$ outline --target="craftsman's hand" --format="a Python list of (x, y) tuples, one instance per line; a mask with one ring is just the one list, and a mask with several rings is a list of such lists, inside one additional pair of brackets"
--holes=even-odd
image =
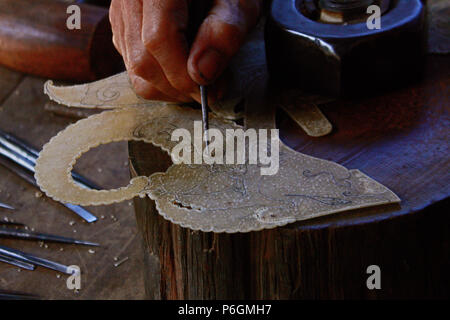
[[(137, 93), (147, 99), (179, 102), (200, 101), (198, 84), (207, 85), (211, 84), (221, 75), (233, 55), (237, 52), (244, 41), (247, 34), (256, 23), (261, 10), (262, 0), (215, 0), (211, 11), (200, 27), (191, 48), (186, 40), (186, 31), (189, 20), (188, 7), (190, 2), (199, 0), (111, 0), (110, 16), (113, 32), (113, 40), (116, 47), (123, 57), (127, 69), (132, 83)], [(210, 99), (215, 99), (221, 90), (212, 86)]]

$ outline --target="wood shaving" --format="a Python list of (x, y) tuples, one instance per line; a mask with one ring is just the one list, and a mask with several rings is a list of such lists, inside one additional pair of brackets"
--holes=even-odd
[(125, 258), (113, 264), (115, 266), (113, 267), (118, 267), (125, 262), (129, 260), (128, 256), (127, 258), (126, 256)]

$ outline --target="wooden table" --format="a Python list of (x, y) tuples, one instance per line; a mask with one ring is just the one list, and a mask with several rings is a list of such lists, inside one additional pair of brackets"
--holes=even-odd
[[(10, 211), (0, 209), (0, 219), (7, 218), (22, 222), (38, 231), (99, 242), (103, 246), (94, 249), (96, 253), (89, 253), (89, 247), (48, 243), (42, 246), (37, 242), (17, 240), (0, 239), (0, 244), (21, 250), (65, 264), (81, 266), (82, 275), (82, 289), (77, 293), (66, 288), (67, 276), (39, 267), (34, 271), (20, 271), (16, 268), (0, 262), (0, 290), (15, 291), (30, 293), (46, 299), (142, 299), (144, 295), (141, 246), (137, 231), (131, 202), (108, 206), (87, 208), (100, 219), (94, 224), (85, 223), (73, 213), (57, 203), (43, 196), (35, 189), (0, 165), (0, 201), (14, 206), (18, 210)], [(39, 148), (53, 136), (70, 124), (74, 120), (56, 116), (44, 109), (44, 105), (49, 101), (43, 92), (44, 79), (29, 77), (0, 67), (0, 129), (12, 133)], [(82, 157), (77, 165), (77, 170), (89, 177), (95, 182), (105, 188), (125, 185), (129, 180), (129, 174), (126, 143), (116, 143), (92, 150)], [(114, 267), (114, 257), (130, 259), (118, 267)]]
[[(283, 113), (278, 113), (278, 125), (283, 140), (291, 147), (303, 153), (337, 162), (351, 169), (358, 169), (396, 192), (402, 200), (401, 206), (373, 208), (328, 216), (275, 229), (245, 234), (217, 234), (197, 232), (182, 228), (165, 220), (157, 213), (153, 201), (146, 199), (135, 199), (138, 227), (144, 236), (145, 272), (147, 296), (151, 298), (176, 299), (254, 298), (271, 299), (413, 298), (426, 297), (448, 297), (450, 292), (450, 220), (448, 213), (449, 180), (449, 114), (450, 56), (430, 56), (424, 81), (406, 88), (356, 101), (341, 101), (320, 106), (335, 128), (331, 135), (320, 138), (309, 138)], [(133, 175), (146, 175), (165, 170), (170, 164), (170, 158), (158, 148), (138, 142), (130, 142), (129, 147)], [(371, 265), (377, 265), (381, 268), (382, 290), (368, 290), (366, 268)]]

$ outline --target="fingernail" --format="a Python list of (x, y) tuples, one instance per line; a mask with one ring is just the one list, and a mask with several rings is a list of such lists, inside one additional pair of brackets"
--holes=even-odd
[(209, 82), (215, 80), (222, 68), (223, 59), (219, 52), (211, 48), (206, 50), (200, 57), (198, 61), (197, 66), (200, 75), (205, 81)]

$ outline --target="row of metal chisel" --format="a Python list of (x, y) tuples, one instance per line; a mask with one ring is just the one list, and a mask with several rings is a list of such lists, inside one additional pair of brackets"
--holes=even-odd
[[(39, 155), (38, 151), (23, 141), (12, 135), (4, 132), (0, 130), (0, 164), (26, 181), (36, 187), (37, 185), (34, 176), (34, 169), (36, 161)], [(99, 246), (99, 244), (56, 235), (40, 233), (27, 230), (25, 223), (8, 221), (0, 221), (0, 238), (10, 238), (53, 242), (82, 245), (93, 246)], [(9, 264), (28, 270), (34, 270), (36, 266), (40, 266), (61, 272), (67, 274), (71, 274), (70, 269), (68, 266), (11, 248), (0, 246), (0, 261)], [(68, 204), (61, 204), (89, 223), (96, 221), (97, 217), (85, 209), (79, 206)], [(72, 176), (75, 182), (80, 186), (84, 188), (99, 189), (96, 185), (73, 171)], [(9, 210), (15, 210), (12, 206), (0, 202), (0, 209)]]

